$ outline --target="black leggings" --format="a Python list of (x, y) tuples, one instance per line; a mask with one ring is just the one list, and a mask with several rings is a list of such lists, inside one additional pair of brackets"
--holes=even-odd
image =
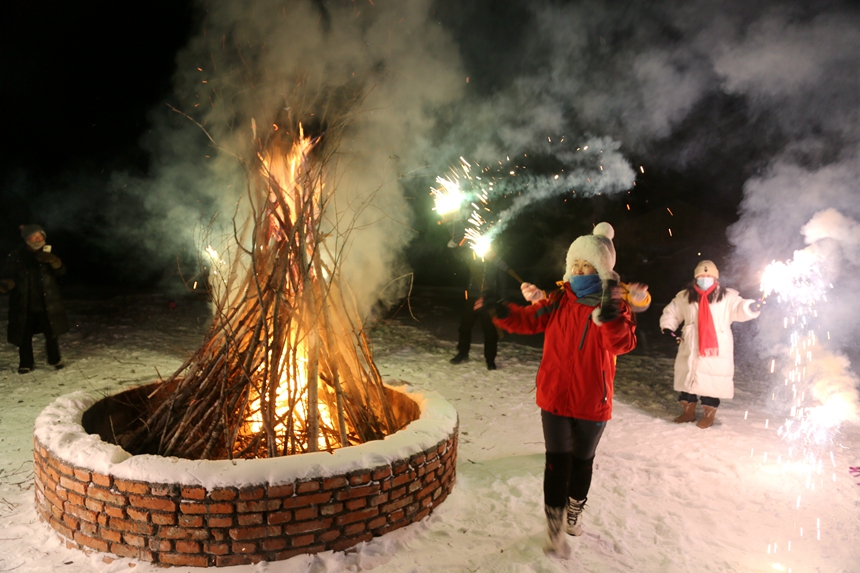
[(555, 415), (542, 409), (541, 414), (546, 451), (546, 465), (544, 479), (544, 500), (546, 505), (552, 507), (566, 506), (568, 496), (578, 500), (586, 499), (592, 479), (594, 457), (598, 443), (606, 426), (606, 422), (597, 422)]
[[(703, 406), (710, 406), (715, 408), (719, 407), (720, 403), (720, 399), (706, 396), (701, 396), (701, 402)], [(698, 399), (697, 395), (684, 392), (680, 392), (678, 399), (680, 401), (686, 401), (692, 403), (696, 403)]]

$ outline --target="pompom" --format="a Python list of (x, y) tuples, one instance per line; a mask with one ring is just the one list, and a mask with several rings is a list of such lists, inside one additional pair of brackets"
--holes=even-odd
[(604, 236), (611, 240), (614, 238), (614, 229), (609, 223), (605, 222), (601, 222), (596, 225), (593, 230), (593, 235), (597, 235)]

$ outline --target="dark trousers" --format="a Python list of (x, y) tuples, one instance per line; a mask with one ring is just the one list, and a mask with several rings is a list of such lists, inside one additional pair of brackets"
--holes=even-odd
[(494, 361), (497, 353), (498, 341), (498, 332), (488, 313), (484, 312), (476, 312), (473, 307), (475, 302), (469, 299), (465, 303), (458, 332), (459, 332), (458, 343), (457, 348), (459, 353), (468, 354), (470, 349), (473, 329), (476, 322), (480, 322), (481, 327), (484, 339), (484, 356), (487, 361)]
[[(701, 396), (701, 402), (703, 406), (708, 406), (716, 408), (720, 406), (720, 399), (706, 396)], [(684, 392), (680, 392), (678, 400), (681, 401), (686, 401), (692, 403), (696, 403), (698, 399), (697, 395)]]
[(596, 449), (606, 425), (606, 422), (596, 422), (560, 416), (542, 410), (541, 414), (546, 450), (546, 465), (544, 477), (544, 500), (546, 505), (552, 507), (561, 507), (566, 505), (568, 496), (578, 500), (586, 499), (592, 481), (593, 465)]
[(25, 323), (24, 330), (19, 350), (19, 368), (27, 368), (32, 369), (34, 366), (34, 360), (32, 340), (33, 335), (40, 332), (45, 333), (47, 359), (49, 364), (54, 365), (58, 364), (61, 359), (58, 341), (58, 338), (49, 336), (50, 329), (47, 320), (47, 315), (43, 312), (37, 313), (28, 313)]

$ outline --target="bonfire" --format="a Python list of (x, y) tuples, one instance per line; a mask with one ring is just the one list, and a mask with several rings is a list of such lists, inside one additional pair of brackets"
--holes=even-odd
[(363, 329), (357, 304), (342, 276), (340, 263), (349, 230), (339, 231), (330, 212), (334, 194), (326, 182), (337, 139), (332, 128), (312, 136), (307, 134), (299, 122), (275, 125), (268, 138), (256, 138), (256, 158), (243, 163), (248, 183), (244, 198), (247, 215), (242, 222), (233, 217), (233, 232), (222, 254), (208, 246), (210, 290), (214, 314), (213, 323), (201, 347), (176, 372), (156, 385), (141, 418), (133, 426), (117, 431), (115, 441), (131, 452), (199, 459), (272, 457), (335, 449), (378, 439), (398, 430), (380, 375), (374, 364), (371, 344)]

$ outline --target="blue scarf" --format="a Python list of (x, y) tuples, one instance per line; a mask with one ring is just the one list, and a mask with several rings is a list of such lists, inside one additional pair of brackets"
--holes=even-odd
[(601, 292), (602, 288), (602, 280), (598, 274), (591, 274), (589, 275), (571, 275), (569, 281), (572, 289), (577, 298), (581, 298), (588, 295)]

